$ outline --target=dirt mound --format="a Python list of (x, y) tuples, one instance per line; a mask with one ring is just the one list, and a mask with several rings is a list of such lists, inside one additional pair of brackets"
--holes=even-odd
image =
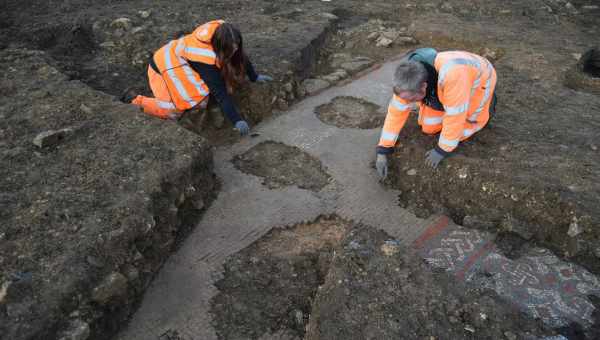
[(382, 108), (375, 104), (359, 98), (343, 96), (333, 98), (331, 102), (320, 106), (316, 108), (316, 114), (320, 120), (327, 124), (343, 128), (353, 128), (370, 129), (382, 126), (385, 116), (385, 112)]
[(244, 172), (263, 178), (264, 184), (272, 189), (284, 186), (295, 185), (299, 188), (318, 191), (329, 183), (329, 176), (323, 168), (319, 160), (296, 147), (289, 146), (282, 143), (267, 141), (259, 144), (249, 150), (243, 154), (235, 157), (233, 161), (235, 167)]

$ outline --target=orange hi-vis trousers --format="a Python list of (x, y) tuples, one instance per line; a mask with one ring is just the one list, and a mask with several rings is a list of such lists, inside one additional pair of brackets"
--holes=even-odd
[[(177, 109), (171, 99), (171, 96), (164, 80), (161, 75), (156, 72), (149, 65), (148, 70), (148, 78), (150, 87), (155, 97), (147, 97), (140, 95), (133, 99), (131, 103), (140, 107), (147, 114), (163, 119), (173, 119), (178, 117), (183, 113)], [(207, 99), (200, 104), (200, 107), (206, 107)]]

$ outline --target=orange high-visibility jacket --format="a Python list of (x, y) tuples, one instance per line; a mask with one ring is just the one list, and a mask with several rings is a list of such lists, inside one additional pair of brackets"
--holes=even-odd
[(216, 20), (204, 24), (195, 29), (192, 33), (171, 41), (156, 51), (153, 57), (154, 62), (164, 79), (174, 104), (178, 110), (184, 111), (193, 107), (204, 100), (209, 93), (208, 87), (196, 72), (189, 66), (188, 61), (199, 62), (219, 67), (216, 55), (211, 44), (211, 40), (215, 30), (225, 21), (221, 20)]
[[(440, 112), (440, 116), (425, 117), (425, 123), (434, 124), (441, 124), (441, 131), (437, 146), (445, 152), (451, 152), (458, 146), (459, 142), (468, 138), (485, 126), (489, 119), (489, 106), (496, 82), (496, 73), (491, 63), (483, 57), (467, 52), (459, 51), (437, 52), (429, 47), (426, 52), (431, 54), (431, 63), (438, 73), (437, 90), (439, 101), (443, 106), (443, 112)], [(387, 114), (380, 138), (378, 152), (383, 154), (387, 150), (391, 152), (412, 108), (416, 107), (416, 103), (410, 103), (394, 95), (389, 105)], [(418, 121), (422, 125), (422, 118)], [(420, 102), (421, 107), (425, 104)]]

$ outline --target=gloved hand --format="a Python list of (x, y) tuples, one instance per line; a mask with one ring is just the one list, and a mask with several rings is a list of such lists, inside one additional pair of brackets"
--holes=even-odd
[(242, 120), (239, 120), (235, 125), (235, 129), (237, 129), (240, 133), (241, 136), (244, 136), (248, 134), (250, 130), (250, 129), (246, 121)]
[(256, 79), (256, 82), (268, 82), (273, 81), (273, 78), (267, 75), (259, 74)]
[(435, 149), (429, 150), (431, 151), (426, 152), (425, 157), (426, 155), (425, 163), (435, 169), (437, 168), (439, 164), (445, 157), (446, 156), (442, 154)]
[(377, 172), (380, 180), (381, 181), (385, 180), (387, 176), (388, 172), (388, 167), (387, 156), (384, 154), (377, 154), (376, 165)]
[(183, 117), (183, 113), (175, 112), (171, 113), (170, 112), (167, 116), (167, 119), (175, 121), (177, 121), (181, 118)]

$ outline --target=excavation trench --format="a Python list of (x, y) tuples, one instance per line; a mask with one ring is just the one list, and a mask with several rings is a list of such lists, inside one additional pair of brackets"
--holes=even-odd
[[(180, 135), (161, 136), (162, 130), (138, 121), (134, 129), (124, 128), (135, 141), (141, 125), (146, 139), (117, 155), (115, 175), (97, 183), (102, 189), (126, 181), (127, 167), (146, 165), (155, 189), (149, 208), (135, 214), (153, 218), (133, 221), (132, 230), (151, 230), (141, 239), (105, 230), (109, 241), (123, 249), (100, 248), (107, 264), (93, 257), (85, 260), (95, 284), (115, 269), (131, 278), (125, 304), (111, 297), (103, 307), (86, 300), (68, 302), (55, 319), (36, 324), (42, 335), (75, 334), (81, 324), (90, 326), (93, 339), (115, 332), (146, 291), (139, 310), (118, 339), (233, 339), (240, 336), (261, 339), (348, 339), (356, 335), (379, 338), (407, 336), (451, 338), (541, 336), (559, 333), (578, 338), (597, 338), (598, 255), (595, 201), (598, 196), (594, 128), (598, 117), (588, 114), (600, 106), (597, 97), (569, 91), (550, 82), (532, 88), (533, 76), (514, 68), (527, 63), (502, 59), (505, 50), (467, 45), (430, 32), (417, 37), (421, 43), (443, 48), (468, 48), (494, 59), (499, 73), (500, 114), (436, 173), (422, 165), (422, 156), (436, 141), (420, 134), (413, 119), (407, 124), (391, 166), (390, 190), (378, 184), (372, 165), (373, 153), (388, 100), (393, 62), (356, 80), (351, 76), (372, 66), (382, 52), (388, 56), (412, 48), (416, 40), (383, 51), (370, 48), (369, 30), (353, 30), (351, 20), (340, 26), (342, 39), (332, 34), (335, 18), (293, 10), (280, 14), (272, 24), (288, 28), (302, 18), (302, 40), (293, 30), (280, 41), (307, 41), (304, 46), (277, 46), (278, 55), (258, 55), (269, 65), (288, 65), (272, 71), (281, 83), (245, 88), (237, 100), (251, 122), (263, 122), (255, 127), (255, 137), (240, 140), (230, 129), (198, 129), (229, 144), (215, 148), (215, 172), (223, 184), (217, 191), (210, 165), (211, 152), (206, 144), (176, 181), (155, 179), (153, 159), (169, 171), (173, 153), (181, 155), (180, 164), (197, 148), (191, 137), (182, 151), (169, 149), (162, 139)], [(145, 84), (144, 73), (148, 54), (183, 25), (173, 22), (133, 32), (142, 19), (112, 20), (40, 30), (29, 35), (34, 46), (48, 53), (26, 57), (45, 59), (68, 77), (113, 96), (132, 83)], [(61, 85), (66, 105), (54, 107), (54, 115), (79, 107), (64, 124), (71, 125), (83, 116), (98, 126), (112, 126), (103, 120), (107, 113), (119, 121), (123, 109), (103, 106), (108, 100), (89, 101), (93, 93), (73, 94), (71, 87)], [(128, 147), (127, 143), (96, 135), (98, 145), (104, 145), (98, 160), (114, 145)], [(41, 100), (57, 93), (54, 85), (40, 90), (36, 83), (28, 87)], [(29, 301), (20, 301), (0, 316), (17, 315), (34, 305)], [(359, 18), (357, 24), (376, 28), (379, 39), (391, 30)], [(18, 126), (24, 126), (8, 102), (5, 117)], [(186, 234), (191, 231), (176, 252), (166, 260), (178, 236)], [(63, 162), (80, 161), (89, 151), (79, 150)], [(596, 77), (586, 71), (585, 88), (594, 89)], [(19, 88), (12, 78), (0, 90), (7, 93)], [(51, 68), (31, 62), (42, 78)], [(127, 220), (132, 211), (126, 207), (113, 216)], [(264, 121), (275, 107), (289, 112)], [(435, 216), (443, 212), (467, 229)], [(58, 148), (36, 155), (41, 159), (62, 151)], [(26, 159), (11, 144), (11, 158)], [(7, 51), (7, 62), (25, 58)], [(541, 126), (536, 118), (541, 112), (550, 117)], [(12, 250), (19, 248), (12, 235), (7, 234)], [(41, 105), (29, 108), (32, 113), (49, 109)], [(258, 30), (262, 22), (241, 22)], [(154, 151), (140, 156), (130, 149)], [(272, 43), (258, 34), (257, 43)], [(590, 71), (585, 59), (578, 69)], [(559, 257), (536, 245), (551, 247)], [(548, 87), (559, 95), (547, 98)], [(98, 207), (92, 204), (81, 209), (88, 212)], [(23, 200), (40, 202), (37, 197), (27, 196)], [(36, 126), (26, 133), (13, 133), (29, 137)], [(568, 261), (586, 265), (590, 272)], [(160, 143), (147, 136), (159, 135)], [(345, 85), (327, 88), (345, 80)], [(564, 126), (578, 127), (564, 132)], [(81, 182), (62, 186), (83, 186)]]
[[(214, 171), (223, 183), (217, 191), (210, 160), (214, 151), (174, 127), (151, 123), (90, 87), (113, 96), (129, 85), (144, 85), (148, 55), (180, 31), (189, 31), (197, 23), (222, 16), (228, 3), (219, 2), (190, 12), (188, 3), (165, 3), (148, 12), (128, 3), (115, 7), (67, 2), (51, 6), (26, 6), (9, 0), (14, 15), (2, 12), (0, 54), (8, 67), (0, 83), (3, 143), (1, 156), (12, 164), (3, 175), (2, 215), (12, 222), (0, 235), (3, 264), (2, 288), (9, 273), (12, 287), (0, 301), (0, 334), (16, 339), (31, 337), (105, 338), (120, 326), (145, 291), (141, 306), (119, 339), (213, 339), (243, 336), (267, 339), (347, 339), (353, 336), (383, 338), (413, 337), (514, 338), (560, 333), (572, 338), (598, 338), (597, 298), (599, 294), (597, 180), (598, 74), (586, 55), (565, 74), (563, 67), (584, 41), (545, 11), (523, 2), (523, 10), (505, 11), (506, 4), (482, 4), (480, 14), (470, 6), (444, 4), (441, 15), (422, 3), (410, 8), (348, 2), (348, 10), (332, 12), (341, 19), (338, 33), (327, 2), (314, 3), (313, 9), (299, 9), (269, 2), (229, 14), (248, 34), (248, 50), (259, 67), (276, 77), (278, 84), (245, 88), (236, 100), (254, 126), (255, 138), (241, 139), (218, 119), (204, 130), (217, 146)], [(499, 74), (499, 114), (436, 173), (423, 166), (423, 154), (435, 145), (435, 139), (422, 136), (412, 118), (405, 129), (391, 164), (390, 188), (379, 185), (373, 171), (373, 151), (387, 102), (393, 65), (388, 64), (358, 80), (350, 77), (380, 60), (415, 47), (417, 43), (443, 49), (465, 49), (485, 55), (494, 62)], [(47, 150), (35, 150), (30, 141), (41, 131), (76, 126), (74, 136)], [(122, 284), (127, 279), (126, 298), (117, 298), (102, 282)], [(388, 49), (374, 46), (389, 36), (402, 37)], [(175, 253), (159, 268), (187, 230), (192, 230)], [(242, 282), (264, 301), (255, 300), (235, 282)], [(289, 111), (266, 121), (273, 108)], [(467, 229), (434, 215), (442, 212)], [(97, 301), (90, 302), (92, 289), (112, 294), (96, 294)], [(274, 294), (285, 298), (264, 306)], [(414, 21), (415, 27), (402, 27), (397, 23)], [(372, 14), (391, 21), (367, 20)], [(131, 183), (134, 172), (144, 183)], [(514, 309), (526, 315), (516, 321)], [(342, 80), (347, 85), (325, 89)], [(19, 183), (37, 183), (33, 190)], [(306, 250), (294, 248), (299, 239)], [(314, 96), (303, 99), (309, 87)], [(44, 255), (28, 252), (40, 248)], [(229, 324), (234, 319), (246, 327)]]
[[(0, 339), (57, 338), (105, 339), (114, 335), (130, 318), (162, 266), (192, 232), (219, 192), (220, 185), (213, 172), (213, 152), (210, 145), (238, 141), (240, 136), (225, 127), (205, 126), (206, 137), (224, 137), (207, 140), (190, 134), (173, 124), (151, 119), (116, 101), (114, 97), (129, 85), (146, 85), (145, 74), (149, 53), (170, 35), (162, 30), (179, 28), (182, 24), (138, 27), (141, 23), (156, 19), (142, 20), (137, 12), (122, 19), (105, 17), (63, 24), (61, 19), (46, 27), (31, 25), (21, 35), (2, 42), (0, 59), (12, 67), (1, 76), (0, 91), (6, 100), (0, 101), (2, 131), (1, 158), (11, 166), (3, 167), (1, 218), (7, 219), (0, 230)], [(271, 115), (273, 107), (286, 105), (300, 97), (298, 85), (307, 71), (311, 72), (321, 55), (319, 50), (334, 24), (330, 18), (301, 14), (300, 19), (309, 21), (313, 31), (299, 39), (281, 39), (294, 42), (279, 50), (289, 61), (279, 69), (261, 69), (282, 81), (276, 84), (246, 87), (236, 99), (250, 122), (256, 123)], [(50, 130), (63, 131), (61, 137), (39, 148), (31, 144), (38, 134)], [(259, 67), (271, 57), (258, 54), (254, 60)], [(324, 186), (328, 179), (324, 174), (316, 180)], [(278, 24), (284, 26), (290, 24), (283, 19)]]

